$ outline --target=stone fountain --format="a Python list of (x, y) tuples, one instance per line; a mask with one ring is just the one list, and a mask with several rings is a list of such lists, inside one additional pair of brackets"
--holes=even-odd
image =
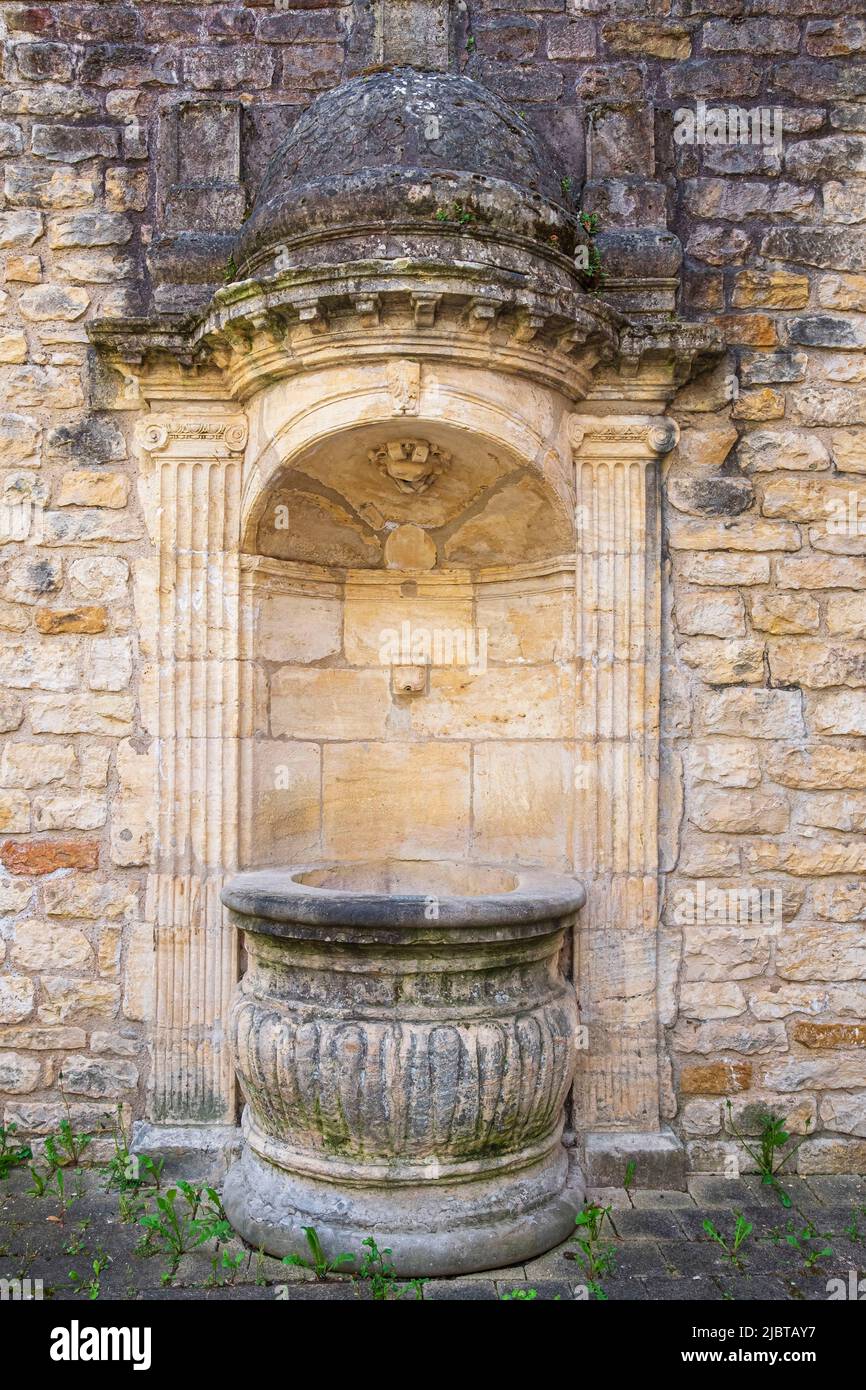
[(451, 71), (436, 47), (417, 56), (399, 25), (387, 32), (386, 66), (320, 95), (276, 150), (226, 266), (207, 260), (219, 239), (164, 239), (153, 266), (166, 272), (151, 318), (100, 321), (92, 336), (113, 371), (121, 409), (135, 410), (141, 500), (153, 549), (135, 565), (144, 603), (140, 641), (153, 666), (141, 696), (144, 722), (159, 743), (155, 848), (146, 905), (155, 994), (148, 1118), (137, 1139), (150, 1153), (207, 1155), (217, 1173), (237, 1148), (238, 1086), (246, 1103), (243, 1156), (229, 1174), (225, 1204), (239, 1230), (269, 1251), (299, 1251), (302, 1225), (315, 1225), (330, 1255), (373, 1233), (405, 1273), (457, 1272), (526, 1258), (566, 1235), (583, 1192), (577, 1158), (595, 1185), (621, 1180), (623, 1146), (658, 1187), (682, 1182), (683, 1148), (665, 1126), (658, 1006), (660, 570), (659, 462), (678, 439), (664, 406), (718, 347), (712, 331), (673, 320), (677, 254), (670, 234), (613, 236), (604, 300), (586, 270), (588, 239), (555, 159), (522, 117), (484, 87)]
[(247, 968), (231, 1009), (231, 1043), (246, 1102), (243, 1157), (229, 1173), (223, 1200), (230, 1220), (251, 1244), (278, 1255), (305, 1252), (302, 1226), (314, 1226), (327, 1253), (358, 1252), (365, 1236), (393, 1249), (398, 1274), (449, 1275), (520, 1262), (548, 1249), (571, 1231), (585, 1192), (574, 1149), (562, 1146), (564, 1109), (574, 1073), (577, 1031), (576, 993), (559, 969), (564, 933), (585, 898), (579, 882), (563, 875), (480, 864), (391, 861), (240, 874), (223, 891), (235, 925), (246, 934)]

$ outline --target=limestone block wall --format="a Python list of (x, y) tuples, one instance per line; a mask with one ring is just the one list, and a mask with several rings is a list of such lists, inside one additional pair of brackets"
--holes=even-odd
[[(608, 231), (669, 224), (685, 245), (680, 313), (719, 324), (729, 343), (728, 359), (672, 403), (683, 434), (664, 476), (662, 866), (666, 873), (660, 990), (666, 1119), (686, 1140), (694, 1168), (717, 1168), (731, 1147), (722, 1102), (730, 1095), (744, 1124), (755, 1101), (772, 1101), (813, 1134), (797, 1158), (802, 1171), (866, 1169), (866, 607), (866, 391), (866, 179), (866, 36), (852, 0), (601, 0), (572, 14), (563, 0), (516, 0), (510, 8), (469, 0), (462, 63), (551, 139)], [(37, 1136), (58, 1122), (60, 1075), (77, 1124), (89, 1124), (118, 1101), (140, 1115), (152, 1063), (146, 1047), (152, 945), (144, 889), (154, 830), (150, 805), (156, 737), (146, 717), (156, 655), (146, 637), (158, 590), (130, 442), (135, 413), (106, 409), (118, 397), (90, 357), (84, 327), (94, 316), (141, 309), (147, 250), (160, 230), (239, 225), (269, 149), (315, 94), (355, 69), (364, 5), (96, 3), (2, 3), (0, 252), (0, 542), (0, 1103), (4, 1119)], [(785, 130), (782, 145), (698, 146), (673, 140), (674, 112), (699, 102), (779, 108)], [(195, 133), (201, 103), (217, 108), (226, 136), (207, 157), (214, 188), (198, 190), (184, 148), (207, 156)], [(314, 753), (281, 754), (313, 785)], [(291, 835), (313, 836), (313, 789)], [(759, 894), (754, 922), (730, 889)], [(312, 671), (278, 654), (274, 669)]]
[[(251, 657), (256, 669), (253, 725), (245, 760), (242, 861), (247, 866), (328, 859), (441, 858), (573, 867), (575, 687), (572, 563), (528, 566), (528, 573), (449, 571), (408, 579), (402, 572), (350, 571), (338, 582), (325, 570), (257, 557), (245, 571), (253, 611)], [(406, 664), (414, 690), (402, 690)]]

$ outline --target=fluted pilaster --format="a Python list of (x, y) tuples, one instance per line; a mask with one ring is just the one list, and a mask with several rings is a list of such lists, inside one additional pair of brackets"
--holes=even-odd
[(224, 1033), (237, 969), (236, 934), (228, 927), (219, 895), (224, 878), (237, 864), (239, 692), (238, 617), (241, 463), (247, 427), (244, 418), (209, 410), (206, 414), (153, 415), (140, 422), (137, 433), (152, 537), (158, 554), (158, 591), (154, 605), (155, 707), (151, 725), (158, 739), (155, 855), (148, 883), (147, 911), (154, 928), (155, 995), (150, 1113), (153, 1120), (175, 1123), (234, 1123), (236, 1082)]
[(677, 426), (663, 417), (572, 416), (569, 430), (575, 459), (577, 516), (576, 611), (578, 655), (575, 870), (587, 886), (587, 903), (581, 918), (579, 946), (579, 994), (583, 1032), (576, 1090), (577, 1128), (659, 1129), (659, 1093), (656, 982), (658, 903), (658, 831), (660, 587), (660, 521), (658, 459), (676, 444)]

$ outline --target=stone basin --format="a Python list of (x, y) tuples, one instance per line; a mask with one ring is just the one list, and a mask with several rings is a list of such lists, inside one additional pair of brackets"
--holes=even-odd
[(247, 1240), (273, 1254), (306, 1253), (302, 1226), (314, 1226), (327, 1253), (356, 1252), (367, 1235), (391, 1249), (399, 1275), (455, 1274), (516, 1263), (545, 1251), (569, 1233), (585, 1193), (573, 1150), (562, 1145), (564, 1110), (575, 1066), (577, 1007), (574, 990), (559, 968), (566, 929), (585, 899), (579, 881), (544, 870), (437, 861), (383, 861), (314, 865), (239, 874), (222, 891), (234, 925), (245, 934), (248, 967), (235, 995), (230, 1022), (234, 1061), (245, 1098), (243, 1155), (228, 1175), (224, 1199), (229, 1219)]

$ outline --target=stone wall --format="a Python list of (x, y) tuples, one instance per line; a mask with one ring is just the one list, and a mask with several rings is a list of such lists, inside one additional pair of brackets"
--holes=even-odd
[[(731, 1095), (746, 1124), (753, 1100), (779, 1101), (795, 1128), (815, 1131), (798, 1158), (803, 1171), (866, 1169), (866, 570), (866, 234), (866, 23), (851, 0), (588, 0), (567, 14), (562, 0), (504, 6), (471, 3), (461, 19), (461, 66), (512, 103), (552, 144), (608, 236), (635, 227), (671, 227), (685, 247), (680, 314), (718, 323), (731, 347), (726, 361), (674, 400), (682, 443), (667, 460), (662, 809), (666, 887), (660, 991), (669, 1060), (666, 1117), (688, 1142), (692, 1166), (717, 1169), (731, 1146), (721, 1101)], [(151, 849), (152, 737), (139, 712), (153, 654), (142, 641), (155, 588), (129, 441), (134, 414), (105, 408), (118, 394), (87, 350), (86, 321), (145, 307), (148, 267), (160, 270), (162, 305), (184, 307), (184, 290), (171, 281), (172, 240), (196, 229), (218, 236), (241, 223), (270, 149), (314, 95), (358, 69), (370, 15), (363, 5), (101, 3), (0, 5), (4, 44), (0, 153), (5, 161), (1, 226), (0, 360), (3, 545), (0, 551), (0, 864), (0, 1094), (5, 1119), (36, 1135), (57, 1124), (59, 1077), (79, 1123), (121, 1102), (141, 1114), (149, 1064), (145, 1042), (150, 959), (143, 886)], [(673, 112), (703, 100), (783, 109), (783, 147), (676, 144)], [(769, 893), (770, 918), (743, 928), (734, 889)]]

